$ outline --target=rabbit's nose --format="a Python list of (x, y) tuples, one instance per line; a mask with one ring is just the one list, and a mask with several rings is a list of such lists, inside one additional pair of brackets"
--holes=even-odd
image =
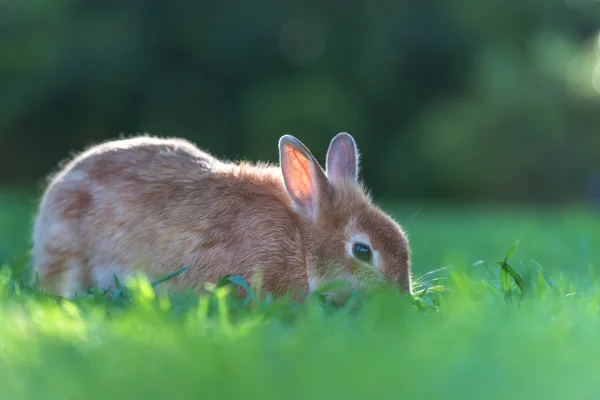
[(410, 280), (408, 283), (405, 278), (398, 281), (398, 286), (401, 292), (405, 293), (409, 293), (412, 294), (412, 286)]

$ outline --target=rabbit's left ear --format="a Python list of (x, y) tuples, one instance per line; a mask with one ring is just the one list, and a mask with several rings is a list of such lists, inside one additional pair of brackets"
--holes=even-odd
[(326, 161), (326, 173), (328, 177), (332, 182), (345, 180), (356, 183), (359, 171), (359, 155), (355, 141), (350, 134), (343, 132), (336, 135), (331, 141), (327, 152)]
[(286, 191), (287, 191), (295, 206), (295, 208), (299, 213), (312, 220), (316, 220), (320, 207), (320, 201), (329, 184), (324, 172), (309, 150), (297, 139), (289, 135), (283, 135), (279, 141), (280, 159), (280, 166)]

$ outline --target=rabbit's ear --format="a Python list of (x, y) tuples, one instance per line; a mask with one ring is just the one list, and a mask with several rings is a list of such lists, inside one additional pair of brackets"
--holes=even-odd
[(332, 140), (327, 151), (326, 162), (326, 171), (328, 178), (332, 181), (347, 181), (356, 182), (358, 176), (359, 164), (359, 155), (355, 141), (350, 134), (343, 132), (336, 135)]
[(289, 195), (293, 201), (298, 212), (305, 216), (314, 220), (317, 216), (320, 196), (326, 188), (328, 182), (324, 172), (309, 150), (298, 140), (292, 136), (288, 135), (283, 135), (279, 141), (280, 163), (282, 173), (285, 187)]

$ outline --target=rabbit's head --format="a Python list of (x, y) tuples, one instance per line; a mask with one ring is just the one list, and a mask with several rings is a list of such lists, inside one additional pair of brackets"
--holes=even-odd
[(306, 258), (308, 283), (311, 292), (325, 284), (340, 280), (349, 282), (354, 289), (365, 289), (381, 284), (393, 284), (404, 292), (411, 292), (410, 251), (407, 237), (401, 226), (388, 215), (372, 203), (359, 178), (359, 155), (354, 139), (348, 133), (340, 133), (333, 138), (328, 149), (325, 171), (310, 152), (299, 140), (289, 135), (282, 136), (279, 142), (280, 164), (284, 184), (294, 209), (305, 223), (304, 253)]

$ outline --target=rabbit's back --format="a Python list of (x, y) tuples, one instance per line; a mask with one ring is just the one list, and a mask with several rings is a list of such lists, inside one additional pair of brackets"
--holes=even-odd
[(73, 174), (84, 173), (86, 178), (91, 182), (97, 184), (105, 184), (112, 181), (112, 184), (139, 182), (149, 183), (154, 182), (158, 183), (172, 180), (191, 179), (224, 165), (224, 164), (206, 152), (199, 149), (191, 143), (182, 139), (166, 139), (142, 136), (129, 139), (117, 140), (94, 146), (77, 156), (54, 177), (53, 184), (63, 179), (69, 181)]
[(185, 140), (141, 137), (111, 142), (91, 148), (77, 157), (54, 176), (43, 197), (34, 232), (34, 264), (42, 277), (51, 278), (61, 272), (70, 271), (63, 286), (82, 287), (94, 283), (104, 286), (111, 285), (114, 273), (121, 278), (141, 269), (152, 279), (186, 266), (192, 266), (188, 272), (170, 283), (177, 284), (186, 281), (186, 287), (216, 279), (225, 274), (238, 274), (248, 278), (250, 270), (260, 269), (268, 279), (280, 286), (302, 286), (307, 277), (304, 271), (292, 272), (285, 265), (302, 265), (298, 222), (289, 208), (278, 170), (271, 167), (224, 163)]

